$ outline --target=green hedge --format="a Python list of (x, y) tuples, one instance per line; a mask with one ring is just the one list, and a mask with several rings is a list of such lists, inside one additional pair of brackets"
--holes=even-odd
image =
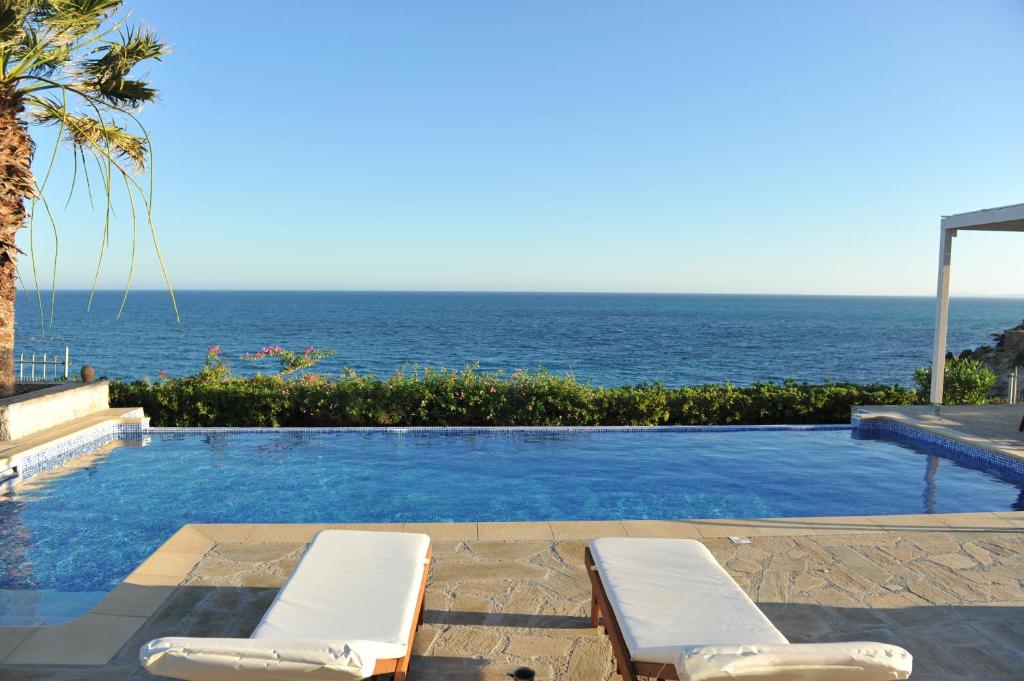
[(386, 379), (349, 373), (333, 381), (310, 375), (301, 380), (287, 380), (275, 375), (238, 379), (217, 370), (205, 370), (196, 376), (126, 383), (113, 380), (110, 387), (112, 406), (143, 406), (155, 426), (476, 426), (501, 425), (692, 425), (848, 423), (856, 405), (879, 404), (904, 405), (920, 402), (914, 391), (897, 386), (844, 384), (760, 383), (749, 386), (715, 385), (669, 388), (656, 383), (607, 388), (581, 383), (569, 376), (522, 372), (511, 374), (439, 370), (410, 373), (400, 372)]
[[(997, 381), (995, 373), (980, 361), (969, 357), (947, 357), (946, 361), (943, 386), (944, 400), (945, 404), (985, 404), (993, 401), (993, 390)], [(914, 379), (918, 387), (917, 393), (920, 400), (927, 402), (930, 397), (933, 367), (929, 366), (917, 369), (914, 374)]]

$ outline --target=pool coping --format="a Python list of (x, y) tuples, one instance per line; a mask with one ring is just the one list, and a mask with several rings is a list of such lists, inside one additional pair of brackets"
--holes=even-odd
[(919, 515), (806, 517), (802, 518), (514, 522), (333, 524), (192, 524), (183, 526), (86, 614), (62, 624), (30, 627), (0, 627), (0, 667), (39, 666), (101, 666), (108, 663), (164, 603), (217, 544), (259, 544), (308, 543), (317, 532), (327, 529), (344, 529), (425, 533), (434, 541), (509, 542), (520, 541), (582, 541), (604, 536), (708, 539), (716, 537), (751, 536), (797, 536), (929, 532), (1024, 532), (1024, 511)]
[(411, 433), (435, 433), (448, 434), (481, 433), (535, 433), (614, 432), (736, 432), (759, 431), (838, 431), (855, 429), (855, 425), (851, 423), (837, 424), (737, 424), (715, 425), (662, 425), (528, 426), (335, 426), (313, 427), (284, 426), (278, 427), (254, 426), (217, 426), (205, 427), (183, 426), (149, 426), (146, 431), (156, 433), (198, 434), (211, 433), (276, 433), (283, 432), (306, 433), (332, 433), (345, 432), (402, 434)]

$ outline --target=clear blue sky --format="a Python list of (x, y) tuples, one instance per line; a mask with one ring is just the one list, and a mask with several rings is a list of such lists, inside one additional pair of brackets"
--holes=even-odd
[[(156, 218), (164, 251), (177, 288), (517, 290), (932, 294), (939, 215), (1024, 201), (1024, 2), (1017, 0), (654, 2), (307, 2), (297, 10), (266, 1), (137, 0), (136, 16), (171, 42), (175, 53), (151, 70), (163, 100), (142, 112), (156, 143)], [(974, 294), (1024, 294), (1024, 235), (966, 234), (957, 241), (953, 291)], [(95, 264), (102, 221), (81, 196), (59, 216), (63, 232), (58, 288), (88, 287)], [(99, 287), (122, 287), (128, 260), (127, 207), (122, 204)], [(161, 286), (150, 243), (140, 241), (137, 287)], [(52, 256), (44, 222), (35, 234), (41, 262)], [(51, 187), (68, 186), (69, 155)], [(41, 135), (36, 168), (48, 159), (47, 135)]]

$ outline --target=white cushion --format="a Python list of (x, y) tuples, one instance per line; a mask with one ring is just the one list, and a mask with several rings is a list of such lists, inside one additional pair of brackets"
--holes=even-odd
[(252, 639), (291, 639), (345, 641), (372, 641), (379, 646), (375, 653), (378, 658), (400, 658), (406, 654), (430, 540), (426, 534), (326, 530), (316, 536), (252, 635)]
[(140, 662), (153, 674), (193, 681), (301, 681), (323, 679), (362, 679), (372, 675), (377, 660), (402, 658), (407, 652), (430, 541), (424, 534), (330, 530), (319, 533), (304, 553), (294, 571), (249, 639), (171, 637), (153, 640), (140, 649)]
[[(343, 680), (365, 679), (373, 673), (376, 661), (372, 653), (374, 646), (359, 642), (338, 644), (324, 641), (275, 641), (271, 640), (168, 637), (149, 642), (140, 650), (140, 661), (151, 674), (192, 681), (289, 681), (322, 679)], [(364, 654), (360, 648), (367, 648), (371, 654)]]
[(681, 681), (889, 681), (909, 678), (912, 668), (912, 657), (907, 651), (896, 646), (866, 642), (841, 643), (693, 647), (683, 651), (675, 665)]
[(787, 640), (719, 564), (704, 545), (694, 540), (675, 539), (600, 538), (590, 542), (592, 556), (633, 661), (675, 665), (683, 648), (689, 646), (759, 644), (786, 644)]

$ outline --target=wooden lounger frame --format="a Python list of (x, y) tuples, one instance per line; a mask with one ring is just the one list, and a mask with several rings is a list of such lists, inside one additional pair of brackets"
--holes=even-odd
[(406, 681), (415, 635), (418, 627), (423, 624), (423, 611), (425, 591), (432, 560), (432, 547), (428, 547), (423, 573), (413, 620), (408, 640), (408, 647), (406, 653), (402, 658), (378, 659), (371, 679), (384, 675), (392, 675), (393, 681)]
[(611, 642), (619, 673), (624, 681), (638, 681), (638, 677), (646, 677), (658, 679), (658, 681), (680, 681), (677, 672), (672, 664), (633, 661), (597, 570), (589, 547), (585, 548), (585, 563), (592, 587), (591, 612), (591, 626), (595, 628), (603, 625), (606, 633)]

